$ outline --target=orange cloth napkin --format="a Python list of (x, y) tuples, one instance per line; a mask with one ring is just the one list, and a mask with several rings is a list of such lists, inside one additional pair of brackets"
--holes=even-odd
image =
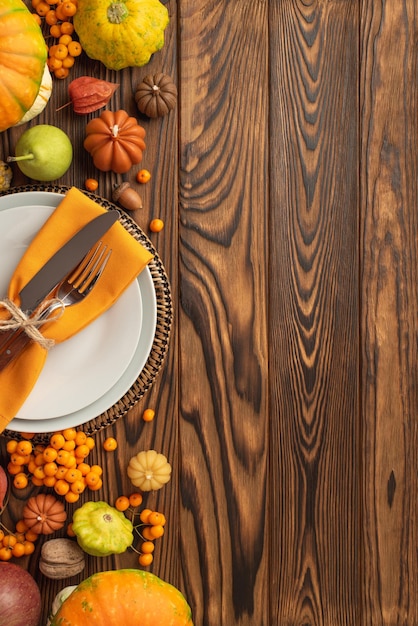
[[(66, 308), (63, 315), (56, 321), (49, 322), (40, 329), (43, 335), (58, 343), (67, 339), (81, 330), (112, 305), (122, 293), (151, 260), (153, 255), (140, 244), (120, 223), (116, 222), (100, 239), (112, 249), (112, 255), (100, 280), (86, 299), (76, 305)], [(8, 294), (9, 299), (19, 304), (18, 293), (53, 254), (83, 226), (88, 222), (105, 211), (101, 206), (74, 187), (69, 190), (30, 244), (18, 265), (10, 282)], [(47, 351), (33, 342), (26, 350), (0, 373), (0, 433), (6, 428), (30, 393), (41, 372), (47, 357)], [(8, 317), (1, 309), (0, 313), (3, 318)]]

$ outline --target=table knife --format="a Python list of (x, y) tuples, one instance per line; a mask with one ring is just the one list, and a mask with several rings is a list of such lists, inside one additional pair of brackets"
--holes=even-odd
[[(19, 293), (20, 301), (20, 308), (28, 315), (32, 314), (42, 301), (74, 267), (78, 265), (88, 251), (100, 238), (119, 218), (119, 212), (115, 209), (102, 214), (90, 221), (83, 227), (51, 257), (22, 289)], [(11, 329), (0, 333), (0, 350), (3, 350), (16, 331)]]

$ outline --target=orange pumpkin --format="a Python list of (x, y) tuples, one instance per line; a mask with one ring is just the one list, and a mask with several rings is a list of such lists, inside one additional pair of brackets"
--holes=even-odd
[(28, 528), (37, 534), (50, 534), (62, 528), (67, 517), (63, 503), (57, 499), (51, 494), (46, 494), (40, 493), (29, 499), (23, 510), (23, 519)]
[(93, 119), (86, 125), (86, 137), (84, 143), (85, 149), (91, 154), (95, 167), (102, 171), (112, 171), (116, 173), (125, 173), (135, 164), (141, 162), (145, 145), (145, 129), (139, 125), (136, 119), (129, 116), (125, 110), (114, 112), (105, 109), (100, 116)]
[(0, 4), (0, 27), (1, 31), (0, 44), (0, 132), (12, 127), (19, 122), (34, 103), (40, 89), (47, 56), (47, 47), (40, 28), (22, 0), (3, 0)]
[(173, 586), (149, 572), (133, 569), (122, 569), (114, 571), (107, 571), (94, 574), (79, 584), (64, 602), (52, 619), (51, 626), (89, 626), (93, 623), (97, 626), (118, 626), (122, 625), (137, 626), (193, 626), (190, 608), (181, 592)]

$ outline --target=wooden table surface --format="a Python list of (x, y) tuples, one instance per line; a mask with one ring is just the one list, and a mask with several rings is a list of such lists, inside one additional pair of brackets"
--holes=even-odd
[[(133, 216), (160, 254), (172, 288), (174, 319), (166, 361), (151, 389), (128, 414), (96, 435), (95, 458), (105, 469), (103, 490), (89, 498), (113, 502), (118, 495), (132, 491), (126, 472), (127, 461), (137, 450), (153, 448), (167, 455), (174, 469), (171, 483), (144, 501), (167, 515), (166, 533), (157, 543), (152, 571), (182, 589), (192, 608), (195, 626), (414, 626), (418, 625), (417, 282), (417, 0), (168, 0), (170, 19), (164, 47), (146, 67), (115, 72), (81, 56), (70, 77), (86, 74), (121, 83), (108, 108), (122, 108), (138, 118), (148, 134), (142, 165), (153, 173), (150, 183), (139, 187), (145, 207)], [(53, 96), (45, 112), (32, 123), (52, 123), (66, 131), (74, 144), (74, 163), (58, 184), (83, 187), (87, 175), (99, 179), (98, 195), (110, 200), (113, 184), (126, 180), (133, 184), (138, 166), (124, 176), (96, 171), (82, 145), (87, 118), (76, 116), (69, 107), (56, 111), (67, 99), (68, 80), (54, 82)], [(168, 73), (179, 87), (178, 107), (165, 118), (150, 120), (137, 113), (133, 96), (134, 87), (147, 73)], [(40, 542), (32, 557), (18, 561), (34, 575), (43, 594), (44, 620), (57, 589), (97, 571), (138, 565), (134, 552), (102, 559), (89, 558), (83, 575), (55, 583), (38, 572)], [(24, 499), (36, 489), (13, 493), (3, 522), (17, 519)], [(26, 126), (0, 134), (3, 160)], [(113, 435), (120, 445), (114, 454), (102, 451), (103, 439)], [(151, 218), (162, 217), (166, 227), (157, 235), (147, 228)], [(140, 417), (147, 406), (156, 410), (156, 420), (145, 424)], [(15, 171), (14, 185), (31, 183)], [(6, 460), (5, 437), (1, 441), (1, 461)]]

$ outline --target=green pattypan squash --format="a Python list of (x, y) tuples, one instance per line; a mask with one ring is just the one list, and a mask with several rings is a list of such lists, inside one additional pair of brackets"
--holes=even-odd
[(158, 0), (78, 0), (77, 11), (73, 18), (74, 27), (82, 47), (90, 58), (101, 61), (109, 69), (118, 70), (128, 67), (142, 66), (148, 63), (152, 55), (164, 46), (164, 31), (169, 22), (168, 9)]
[(76, 536), (79, 546), (88, 554), (95, 556), (106, 556), (123, 553), (133, 542), (133, 526), (131, 522), (124, 514), (108, 504), (102, 501), (96, 502), (86, 502), (79, 508), (74, 511), (73, 517), (72, 528)]

